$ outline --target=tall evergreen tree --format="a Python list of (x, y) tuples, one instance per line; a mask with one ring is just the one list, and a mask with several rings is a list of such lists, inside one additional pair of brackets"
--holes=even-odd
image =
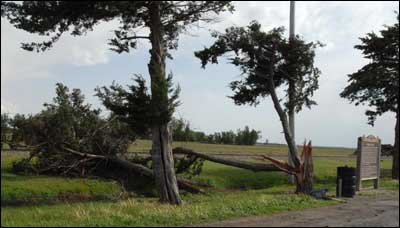
[(365, 111), (368, 118), (369, 124), (373, 125), (377, 117), (387, 112), (392, 112), (396, 114), (395, 139), (394, 145), (395, 149), (393, 157), (392, 176), (395, 179), (399, 179), (399, 88), (399, 14), (397, 14), (397, 23), (391, 26), (385, 26), (385, 29), (381, 30), (379, 35), (373, 32), (369, 33), (364, 37), (360, 38), (361, 44), (355, 46), (356, 49), (361, 50), (365, 58), (371, 61), (355, 73), (348, 75), (348, 80), (349, 84), (339, 96), (348, 99), (356, 105), (365, 104), (374, 109)]
[[(168, 125), (171, 119), (169, 109), (167, 79), (165, 70), (166, 66), (165, 58), (170, 57), (169, 50), (177, 48), (179, 34), (185, 31), (192, 25), (200, 21), (207, 22), (211, 21), (210, 13), (220, 14), (220, 12), (234, 9), (229, 1), (77, 1), (37, 1), (7, 2), (1, 1), (1, 15), (9, 20), (16, 28), (44, 36), (49, 36), (50, 40), (40, 43), (26, 43), (22, 45), (23, 49), (31, 51), (44, 51), (52, 47), (62, 35), (68, 32), (74, 36), (81, 36), (94, 29), (97, 24), (114, 20), (119, 22), (120, 26), (115, 31), (115, 37), (109, 40), (113, 50), (119, 53), (126, 52), (136, 48), (138, 39), (148, 40), (151, 45), (150, 52), (151, 56), (148, 66), (151, 82), (151, 102), (154, 109), (154, 117), (151, 124), (153, 145), (152, 152), (154, 171), (156, 182), (159, 188), (161, 202), (176, 204), (181, 203), (175, 174), (171, 148), (171, 137)], [(149, 34), (136, 34), (141, 27), (149, 29)]]

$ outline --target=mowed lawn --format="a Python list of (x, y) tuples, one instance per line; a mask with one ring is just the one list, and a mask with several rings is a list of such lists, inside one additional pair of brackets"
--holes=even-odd
[[(208, 190), (206, 195), (183, 194), (184, 205), (180, 206), (159, 205), (157, 198), (142, 197), (138, 196), (116, 200), (99, 197), (100, 201), (79, 202), (39, 203), (26, 206), (5, 206), (2, 202), (1, 222), (2, 226), (172, 226), (196, 224), (247, 216), (271, 214), (284, 211), (323, 206), (336, 204), (336, 201), (317, 200), (310, 197), (293, 194), (295, 187), (287, 183), (286, 175), (279, 172), (263, 172), (255, 173), (250, 171), (218, 164), (206, 162), (201, 175), (194, 178), (194, 182), (211, 184), (215, 187)], [(1, 197), (10, 197), (10, 192), (22, 192), (13, 197), (29, 197), (29, 194), (35, 193), (35, 197), (64, 194), (71, 192), (98, 195), (116, 196), (121, 192), (118, 185), (111, 181), (106, 181), (86, 179), (67, 179), (55, 177), (29, 177), (10, 174), (8, 166), (10, 160), (19, 158), (2, 157), (2, 164)], [(355, 160), (329, 160), (315, 160), (316, 188), (327, 188), (333, 196), (335, 188), (336, 167), (346, 165), (355, 166)], [(382, 180), (380, 187), (397, 191), (399, 186), (398, 181), (393, 181), (388, 178), (391, 161), (382, 161), (382, 169), (385, 176)], [(221, 145), (216, 145), (213, 151), (219, 150)], [(200, 145), (194, 144), (189, 146), (194, 149)], [(13, 176), (15, 180), (2, 176)], [(236, 146), (227, 146), (230, 150)]]

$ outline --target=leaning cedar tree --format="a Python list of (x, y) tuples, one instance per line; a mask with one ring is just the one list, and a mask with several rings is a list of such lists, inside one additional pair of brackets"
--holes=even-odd
[[(289, 102), (285, 103), (286, 110), (282, 108), (278, 97), (276, 93), (276, 88), (283, 85), (287, 85), (292, 81), (296, 81), (296, 95), (295, 104), (297, 112), (301, 111), (303, 106), (310, 107), (317, 103), (311, 99), (315, 90), (318, 89), (318, 78), (321, 72), (314, 65), (315, 49), (323, 45), (318, 42), (316, 43), (310, 42), (309, 44), (297, 37), (290, 42), (283, 36), (284, 29), (282, 27), (274, 29), (267, 33), (261, 31), (261, 25), (254, 21), (247, 27), (233, 27), (226, 29), (225, 34), (217, 33), (213, 33), (213, 37), (217, 39), (214, 44), (209, 47), (194, 54), (201, 60), (203, 68), (209, 63), (218, 64), (218, 58), (226, 54), (230, 54), (229, 62), (240, 68), (244, 77), (242, 80), (234, 81), (229, 85), (235, 94), (231, 97), (237, 105), (249, 104), (252, 105), (257, 105), (260, 98), (271, 96), (275, 109), (279, 116), (284, 132), (285, 137), (294, 166), (299, 168), (300, 164), (296, 145), (289, 128), (287, 113)], [(305, 190), (308, 194), (308, 188), (298, 188)]]
[(366, 37), (360, 38), (362, 44), (354, 46), (355, 48), (361, 50), (366, 58), (370, 60), (370, 63), (366, 65), (356, 72), (349, 75), (349, 84), (339, 96), (346, 98), (355, 103), (355, 105), (366, 104), (375, 110), (367, 110), (366, 114), (369, 120), (369, 124), (373, 125), (377, 117), (387, 112), (392, 112), (396, 114), (395, 139), (394, 145), (395, 149), (393, 157), (392, 176), (393, 179), (399, 179), (399, 105), (399, 52), (399, 14), (397, 14), (397, 23), (392, 26), (385, 26), (385, 29), (380, 31), (380, 35), (373, 33), (368, 33)]
[[(1, 2), (1, 15), (17, 28), (44, 36), (50, 36), (50, 40), (40, 43), (23, 43), (22, 48), (32, 51), (44, 51), (52, 47), (64, 33), (70, 31), (70, 35), (77, 36), (83, 35), (92, 30), (98, 23), (113, 21), (119, 22), (120, 26), (115, 30), (115, 37), (109, 40), (113, 50), (119, 53), (128, 52), (132, 49), (136, 48), (138, 39), (148, 40), (151, 44), (150, 53), (151, 57), (148, 66), (151, 82), (152, 103), (157, 117), (151, 125), (153, 141), (153, 146), (152, 150), (154, 166), (154, 173), (159, 189), (161, 202), (175, 204), (180, 204), (181, 200), (178, 191), (175, 174), (173, 170), (173, 162), (171, 150), (171, 138), (168, 124), (169, 116), (162, 116), (168, 108), (167, 102), (168, 98), (167, 90), (165, 86), (166, 76), (166, 57), (171, 57), (168, 51), (177, 48), (179, 34), (185, 31), (193, 25), (198, 25), (198, 22), (209, 22), (213, 21), (210, 13), (217, 14), (224, 11), (232, 11), (233, 7), (229, 1), (90, 1), (25, 1), (21, 2)], [(136, 34), (147, 27), (149, 34)]]

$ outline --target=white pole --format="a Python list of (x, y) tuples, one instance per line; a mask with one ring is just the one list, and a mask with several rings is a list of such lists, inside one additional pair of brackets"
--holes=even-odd
[[(289, 42), (295, 38), (295, 1), (290, 1), (290, 18), (289, 37)], [(293, 113), (289, 113), (289, 115), (292, 115), (289, 118), (289, 126), (291, 134), (291, 135), (293, 138), (294, 141), (295, 139), (295, 114), (293, 109)], [(292, 158), (291, 160), (290, 150), (288, 153), (288, 164), (293, 166), (294, 164)], [(295, 178), (293, 175), (289, 175), (288, 177), (288, 181), (293, 184), (295, 183)]]
[(295, 34), (295, 1), (290, 1), (290, 37), (291, 39), (294, 38)]

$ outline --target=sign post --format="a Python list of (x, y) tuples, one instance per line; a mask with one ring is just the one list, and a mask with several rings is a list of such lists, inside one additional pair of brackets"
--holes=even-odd
[(362, 188), (362, 181), (369, 180), (374, 180), (374, 189), (378, 189), (379, 185), (380, 171), (381, 142), (380, 138), (371, 135), (358, 138), (358, 144), (357, 167), (357, 191), (360, 191)]

